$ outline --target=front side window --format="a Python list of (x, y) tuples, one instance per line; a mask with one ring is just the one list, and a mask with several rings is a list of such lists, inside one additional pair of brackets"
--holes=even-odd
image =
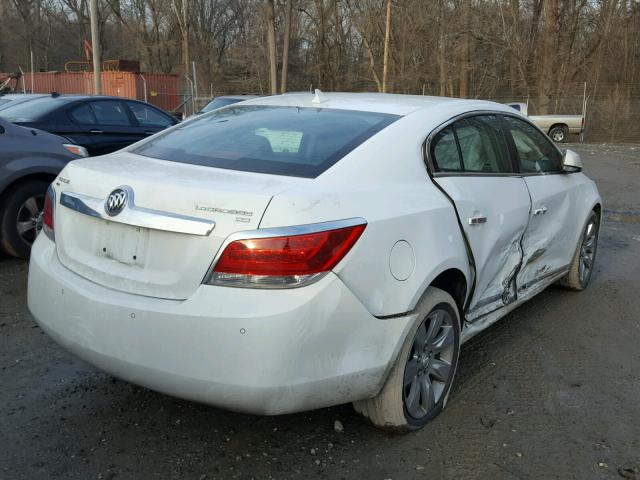
[(518, 157), (518, 163), (520, 172), (525, 173), (539, 173), (558, 172), (562, 170), (562, 156), (549, 139), (536, 128), (527, 122), (513, 117), (507, 116), (505, 120), (514, 142)]
[(136, 154), (160, 159), (227, 169), (271, 174), (315, 178), (365, 141), (400, 117), (388, 114), (323, 108), (259, 106), (231, 106), (212, 112), (160, 135), (132, 150)]
[(437, 134), (434, 138), (433, 154), (434, 166), (438, 172), (455, 172), (492, 174), (513, 173), (513, 169), (509, 154), (506, 140), (500, 125), (500, 121), (496, 115), (476, 115), (478, 116), (467, 117), (457, 121)]

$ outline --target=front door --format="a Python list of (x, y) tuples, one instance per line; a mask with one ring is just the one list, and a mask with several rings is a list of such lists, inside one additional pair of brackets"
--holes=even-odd
[(483, 114), (463, 118), (444, 128), (433, 139), (430, 145), (430, 155), (435, 181), (454, 203), (475, 264), (475, 286), (466, 314), (468, 321), (472, 321), (517, 299), (515, 278), (522, 261), (521, 241), (527, 226), (531, 204), (525, 181), (514, 170), (514, 165), (509, 154), (507, 139), (498, 116)]
[(575, 206), (578, 199), (578, 187), (575, 176), (562, 174), (562, 155), (549, 139), (535, 127), (523, 119), (505, 116), (505, 124), (510, 135), (519, 170), (523, 177), (531, 197), (532, 205), (529, 224), (522, 241), (524, 255), (523, 262), (517, 277), (518, 288), (520, 292), (535, 292), (536, 287), (543, 287), (548, 279), (566, 270), (572, 258), (576, 245), (572, 235), (577, 229), (567, 227), (583, 220), (575, 218), (574, 212), (582, 210)]

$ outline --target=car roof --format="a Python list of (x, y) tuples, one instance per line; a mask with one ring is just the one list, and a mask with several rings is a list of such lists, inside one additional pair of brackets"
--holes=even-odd
[[(122, 100), (142, 102), (139, 100), (114, 96), (93, 95), (69, 94), (60, 94), (56, 95), (52, 94), (9, 94), (24, 97), (29, 97), (33, 95), (33, 98), (44, 98), (48, 97), (55, 101), (64, 102), (70, 102), (88, 100)], [(5, 95), (6, 97), (10, 95)]]
[(13, 93), (11, 94), (6, 94), (0, 95), (0, 98), (4, 99), (17, 100), (15, 99), (37, 98), (47, 96), (47, 94), (25, 93)]
[(317, 93), (291, 93), (282, 95), (261, 97), (246, 101), (247, 104), (273, 106), (311, 107), (366, 111), (391, 114), (403, 116), (415, 112), (423, 110), (446, 109), (453, 107), (457, 109), (482, 110), (497, 110), (508, 111), (514, 109), (494, 102), (471, 99), (459, 99), (443, 97), (396, 94), (319, 92)]
[(71, 102), (69, 101), (91, 100), (89, 99), (96, 100), (132, 100), (130, 99), (121, 97), (113, 96), (91, 95), (61, 95), (55, 96), (51, 95), (51, 98), (60, 101)]
[(260, 95), (252, 94), (237, 94), (235, 95), (223, 95), (216, 97), (211, 101), (213, 101), (217, 99), (233, 99), (246, 100), (251, 99), (258, 98), (262, 97)]

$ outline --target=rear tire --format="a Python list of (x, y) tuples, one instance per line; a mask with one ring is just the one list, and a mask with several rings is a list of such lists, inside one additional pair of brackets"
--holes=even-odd
[(589, 216), (585, 225), (573, 258), (570, 267), (568, 274), (558, 282), (559, 285), (574, 291), (581, 291), (586, 288), (590, 280), (593, 270), (596, 258), (599, 230), (599, 217), (596, 211), (592, 211)]
[(32, 180), (11, 187), (5, 194), (0, 209), (0, 245), (3, 251), (12, 256), (20, 258), (29, 258), (31, 246), (35, 240), (38, 232), (38, 221), (43, 209), (45, 196), (49, 183), (41, 180)]
[(418, 316), (410, 331), (382, 389), (376, 397), (354, 402), (354, 409), (379, 428), (401, 432), (420, 429), (443, 410), (446, 404), (457, 366), (459, 351), (460, 323), (457, 305), (451, 295), (435, 287), (430, 286), (416, 308)]
[(549, 136), (554, 142), (559, 143), (563, 143), (567, 141), (568, 135), (568, 130), (566, 126), (555, 126), (549, 130)]

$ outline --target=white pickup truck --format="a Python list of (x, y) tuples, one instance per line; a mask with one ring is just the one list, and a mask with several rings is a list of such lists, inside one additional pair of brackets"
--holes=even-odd
[[(549, 135), (552, 140), (558, 143), (566, 142), (569, 133), (575, 134), (579, 134), (583, 131), (585, 123), (585, 118), (581, 115), (539, 115), (535, 116), (529, 116), (532, 122)], [(507, 105), (519, 111), (528, 116), (528, 107), (526, 103), (507, 103)]]

